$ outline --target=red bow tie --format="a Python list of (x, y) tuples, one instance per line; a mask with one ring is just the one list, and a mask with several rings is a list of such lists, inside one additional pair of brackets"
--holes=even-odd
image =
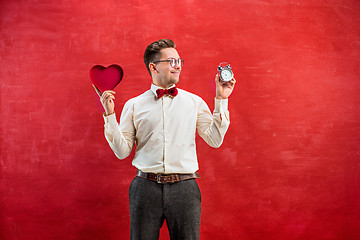
[(174, 88), (166, 89), (157, 89), (156, 91), (158, 98), (160, 98), (165, 95), (170, 95), (174, 97), (178, 94), (178, 89), (177, 91), (176, 87), (172, 87)]

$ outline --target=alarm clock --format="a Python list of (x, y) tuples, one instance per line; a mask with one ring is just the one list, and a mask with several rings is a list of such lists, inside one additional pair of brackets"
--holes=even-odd
[(219, 64), (218, 69), (219, 74), (222, 81), (228, 82), (232, 80), (234, 75), (231, 69), (231, 68), (230, 64), (226, 63), (227, 62), (223, 62)]

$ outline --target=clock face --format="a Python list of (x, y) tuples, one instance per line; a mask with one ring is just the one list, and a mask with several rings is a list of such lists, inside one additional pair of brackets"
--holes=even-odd
[(233, 72), (229, 69), (224, 69), (220, 72), (220, 76), (223, 81), (231, 81), (233, 77)]

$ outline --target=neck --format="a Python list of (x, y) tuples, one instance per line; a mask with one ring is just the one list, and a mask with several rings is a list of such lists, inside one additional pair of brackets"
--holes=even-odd
[(151, 83), (158, 87), (165, 89), (166, 89), (174, 85), (175, 84), (164, 85), (156, 83), (154, 81)]

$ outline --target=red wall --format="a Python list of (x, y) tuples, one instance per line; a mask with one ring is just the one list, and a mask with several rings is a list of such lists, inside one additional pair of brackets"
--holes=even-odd
[[(128, 187), (135, 173), (130, 157), (123, 161), (117, 160), (103, 137), (102, 110), (90, 83), (88, 71), (95, 64), (109, 65), (116, 62), (124, 68), (124, 79), (117, 88), (116, 111), (120, 113), (124, 101), (148, 89), (151, 81), (142, 62), (143, 49), (151, 42), (166, 37), (174, 40), (185, 63), (179, 86), (203, 97), (212, 109), (215, 88), (213, 82), (217, 64), (222, 61), (231, 62), (238, 83), (229, 103), (232, 123), (221, 149), (211, 149), (199, 138), (197, 144), (202, 178), (199, 182), (203, 199), (201, 239), (292, 240), (341, 240), (360, 239), (360, 95), (360, 4), (358, 0), (267, 0), (237, 1), (194, 0), (180, 1), (156, 0), (46, 1), (26, 0), (18, 1), (2, 0), (0, 4), (0, 111), (1, 115), (0, 132), (0, 239), (8, 240), (79, 239), (129, 239)], [(162, 239), (168, 239), (166, 232), (162, 231)]]

